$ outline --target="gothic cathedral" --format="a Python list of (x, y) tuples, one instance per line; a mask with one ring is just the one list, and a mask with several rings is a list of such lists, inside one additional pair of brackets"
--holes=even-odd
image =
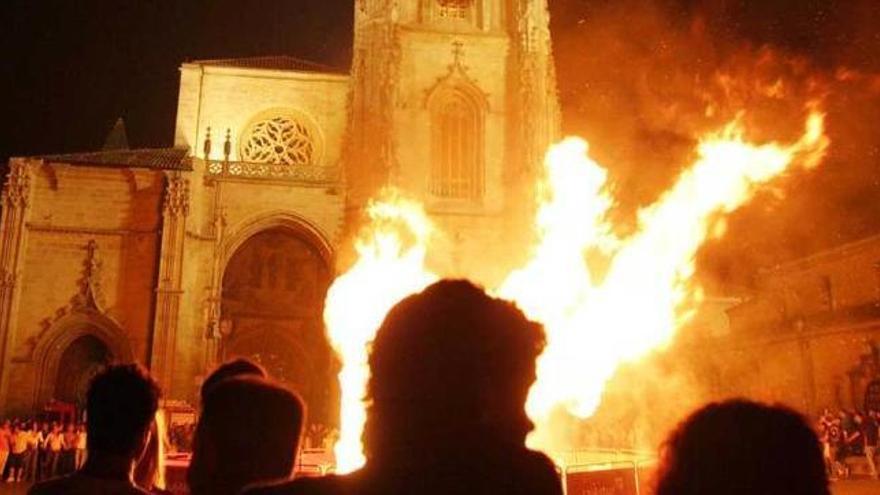
[(480, 261), (505, 259), (522, 234), (517, 218), (529, 208), (535, 171), (548, 144), (558, 135), (559, 115), (546, 0), (355, 0), (354, 46), (351, 73), (338, 73), (317, 64), (285, 56), (198, 61), (182, 65), (174, 148), (134, 149), (112, 143), (96, 152), (11, 159), (0, 221), (0, 399), (5, 415), (37, 411), (52, 401), (81, 405), (88, 379), (108, 362), (140, 361), (151, 369), (172, 401), (192, 402), (202, 378), (217, 362), (236, 356), (250, 356), (303, 394), (316, 421), (334, 422), (338, 402), (335, 377), (338, 364), (324, 336), (321, 312), (325, 293), (335, 274), (349, 262), (344, 255), (361, 221), (365, 203), (390, 186), (422, 203), (443, 234), (439, 273), (472, 277), (490, 284), (508, 270), (501, 261), (488, 268)]

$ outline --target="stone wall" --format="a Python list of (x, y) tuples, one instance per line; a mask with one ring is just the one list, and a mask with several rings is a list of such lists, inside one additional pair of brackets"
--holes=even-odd
[(338, 165), (346, 120), (346, 101), (348, 90), (348, 77), (332, 74), (271, 70), (262, 70), (194, 63), (184, 64), (181, 70), (181, 84), (177, 123), (176, 146), (190, 146), (196, 156), (202, 157), (208, 127), (212, 128), (212, 159), (222, 159), (225, 134), (229, 128), (231, 137), (231, 160), (239, 160), (240, 145), (247, 127), (255, 118), (286, 111), (293, 111), (314, 126), (317, 133), (320, 159), (314, 165)]
[(28, 410), (50, 397), (55, 376), (46, 376), (66, 344), (83, 332), (107, 332), (101, 338), (109, 343), (115, 358), (147, 362), (153, 307), (153, 293), (158, 252), (159, 206), (163, 186), (161, 173), (143, 170), (96, 168), (30, 161), (32, 180), (29, 220), (26, 225), (26, 243), (21, 259), (18, 311), (10, 326), (9, 347), (11, 353), (5, 373), (5, 395), (0, 401), (8, 411)]
[(751, 397), (782, 402), (815, 414), (825, 407), (862, 408), (867, 384), (880, 377), (880, 369), (872, 364), (880, 337), (880, 279), (877, 272), (880, 259), (880, 238), (873, 237), (762, 271), (758, 281), (756, 293), (742, 304), (729, 310), (732, 334), (719, 343), (717, 357), (720, 375), (721, 392), (746, 394)]

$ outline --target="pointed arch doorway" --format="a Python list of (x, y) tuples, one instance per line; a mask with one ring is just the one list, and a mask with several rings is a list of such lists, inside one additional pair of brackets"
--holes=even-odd
[(282, 226), (261, 230), (241, 243), (229, 259), (223, 274), (220, 315), (224, 337), (220, 349), (221, 360), (244, 357), (254, 360), (266, 368), (270, 375), (298, 392), (307, 404), (310, 422), (328, 426), (337, 426), (339, 393), (336, 377), (338, 363), (324, 333), (322, 314), (324, 298), (332, 276), (329, 263), (322, 251), (301, 232)]
[(93, 334), (84, 334), (69, 344), (60, 356), (54, 390), (54, 398), (59, 401), (75, 405), (81, 409), (85, 407), (87, 389), (93, 377), (113, 361), (113, 355), (107, 344)]

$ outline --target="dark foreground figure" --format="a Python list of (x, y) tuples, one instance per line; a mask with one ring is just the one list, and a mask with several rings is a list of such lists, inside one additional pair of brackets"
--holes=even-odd
[(768, 406), (745, 400), (735, 400), (726, 402), (710, 404), (690, 415), (668, 438), (663, 449), (656, 495), (830, 495), (821, 448), (817, 437), (802, 416), (788, 408)]
[(545, 344), (541, 326), (526, 319), (513, 304), (489, 297), (479, 288), (466, 281), (441, 281), (399, 303), (388, 314), (376, 336), (370, 357), (369, 408), (364, 437), (367, 461), (364, 468), (350, 475), (296, 480), (284, 484), (250, 490), (249, 495), (294, 494), (540, 494), (555, 495), (563, 493), (554, 466), (546, 456), (523, 447), (526, 435), (533, 427), (523, 411), (528, 391), (535, 378), (535, 360)]
[(188, 484), (192, 495), (237, 495), (245, 486), (258, 482), (289, 479), (292, 474), (303, 422), (304, 408), (298, 396), (281, 386), (251, 373), (239, 374), (234, 377), (219, 381), (204, 394), (202, 414), (195, 433), (193, 457), (188, 472)]
[(158, 406), (160, 392), (158, 386), (143, 368), (133, 364), (111, 366), (96, 376), (91, 383), (87, 396), (87, 459), (81, 470), (71, 475), (38, 484), (28, 492), (32, 495), (143, 495), (147, 493), (133, 484), (132, 475), (136, 461), (140, 459), (150, 438), (150, 432)]

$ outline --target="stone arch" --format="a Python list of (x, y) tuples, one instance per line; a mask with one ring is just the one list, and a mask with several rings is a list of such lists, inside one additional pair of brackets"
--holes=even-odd
[(101, 313), (91, 310), (80, 310), (68, 314), (56, 321), (36, 344), (33, 355), (37, 375), (34, 400), (34, 407), (38, 408), (53, 398), (60, 364), (63, 355), (74, 342), (83, 337), (90, 336), (95, 338), (105, 345), (110, 355), (110, 362), (133, 362), (134, 355), (129, 341), (121, 327), (112, 319)]
[(239, 223), (224, 241), (219, 254), (221, 273), (224, 273), (230, 259), (247, 241), (260, 232), (275, 228), (284, 228), (292, 231), (313, 245), (321, 255), (327, 265), (332, 268), (334, 259), (334, 252), (329, 240), (329, 236), (318, 226), (304, 217), (288, 211), (271, 211), (247, 219)]
[(333, 277), (333, 255), (327, 238), (317, 227), (297, 216), (289, 213), (276, 213), (251, 219), (240, 224), (223, 244), (219, 258), (220, 268), (219, 326), (218, 359), (225, 360), (237, 357), (247, 357), (260, 363), (276, 378), (300, 392), (309, 405), (313, 421), (330, 424), (337, 420), (335, 412), (338, 402), (338, 392), (334, 392), (337, 363), (324, 331), (322, 314), (324, 297)]

